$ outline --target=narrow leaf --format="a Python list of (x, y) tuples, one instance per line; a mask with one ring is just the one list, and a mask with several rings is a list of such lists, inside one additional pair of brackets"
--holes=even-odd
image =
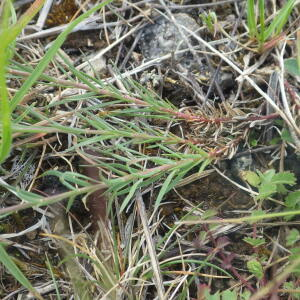
[[(176, 170), (175, 170), (171, 172), (166, 179), (160, 190), (156, 200), (155, 203), (155, 208), (156, 210), (159, 206), (163, 197), (170, 188), (170, 184), (173, 178), (176, 174)], [(173, 184), (172, 186), (174, 186)]]
[(16, 107), (39, 77), (40, 77), (42, 73), (48, 65), (64, 42), (69, 34), (70, 34), (75, 27), (93, 13), (112, 1), (113, 0), (106, 0), (86, 12), (73, 21), (55, 40), (52, 45), (46, 53), (43, 58), (38, 64), (34, 70), (24, 83), (17, 93), (16, 93), (11, 102), (11, 108), (12, 110)]
[(138, 189), (140, 184), (142, 183), (143, 179), (141, 179), (139, 180), (133, 184), (133, 185), (130, 190), (128, 194), (122, 203), (121, 207), (120, 208), (120, 213), (123, 212), (123, 211), (127, 206), (129, 202), (135, 193), (137, 189)]
[(249, 34), (251, 38), (254, 38), (257, 33), (256, 25), (256, 21), (254, 5), (254, 0), (248, 0), (247, 3), (247, 22), (249, 30)]
[(1, 243), (0, 244), (0, 260), (1, 262), (14, 277), (17, 280), (26, 288), (34, 294), (38, 299), (42, 299), (42, 298), (35, 290), (31, 284), (18, 267), (12, 259), (7, 253)]

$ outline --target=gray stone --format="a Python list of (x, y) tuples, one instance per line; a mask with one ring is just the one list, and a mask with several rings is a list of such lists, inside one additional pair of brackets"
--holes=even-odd
[[(153, 59), (158, 58), (176, 51), (189, 48), (187, 44), (174, 23), (163, 16), (161, 16), (156, 19), (154, 24), (150, 24), (144, 27), (141, 36), (139, 44), (144, 57), (147, 61)], [(183, 53), (175, 54), (173, 57), (176, 63), (180, 63), (185, 69), (191, 70), (195, 67), (199, 67), (197, 62), (190, 51)], [(174, 17), (179, 25), (183, 26), (194, 32), (198, 30), (199, 26), (193, 18), (183, 13), (175, 14)], [(182, 28), (182, 32), (185, 33), (185, 37), (188, 39), (190, 44), (194, 45), (195, 43), (194, 39)]]

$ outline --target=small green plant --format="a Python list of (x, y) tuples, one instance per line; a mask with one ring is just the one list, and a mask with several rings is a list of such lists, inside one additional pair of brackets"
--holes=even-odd
[(215, 294), (211, 294), (210, 291), (209, 287), (204, 285), (201, 285), (200, 288), (201, 288), (200, 292), (198, 296), (198, 299), (213, 300), (234, 300), (239, 299), (246, 300), (250, 299), (251, 293), (248, 291), (247, 290), (241, 293), (237, 293), (235, 290), (231, 291), (230, 290), (226, 290), (222, 292), (217, 291)]
[(264, 273), (263, 268), (261, 264), (258, 260), (254, 259), (251, 260), (247, 262), (247, 267), (250, 273), (251, 273), (260, 280), (263, 278)]
[[(284, 185), (288, 185), (292, 186), (296, 184), (296, 179), (294, 174), (290, 172), (283, 172), (275, 173), (275, 170), (271, 169), (263, 173), (259, 171), (255, 172), (251, 171), (247, 171), (243, 172), (243, 178), (251, 185), (258, 189), (258, 194), (256, 197), (257, 200), (263, 200), (267, 198), (272, 196), (277, 193), (285, 195), (284, 202), (285, 207), (284, 211), (289, 212), (296, 211), (300, 209), (300, 190), (292, 191), (289, 192)], [(293, 215), (283, 216), (287, 221), (293, 218)], [(251, 244), (251, 241), (245, 241)], [(254, 212), (259, 213), (259, 210)]]
[(257, 200), (262, 200), (267, 198), (277, 193), (281, 193), (283, 194), (288, 192), (284, 185), (286, 184), (292, 186), (296, 184), (296, 179), (294, 174), (290, 172), (282, 172), (276, 173), (274, 169), (270, 169), (263, 173), (259, 171), (254, 172), (252, 171), (247, 171), (243, 172), (243, 176), (246, 181), (251, 185), (258, 188), (258, 194), (256, 197)]
[(215, 35), (216, 29), (217, 17), (215, 13), (216, 12), (209, 11), (208, 13), (204, 12), (199, 15), (204, 25), (206, 25), (207, 28), (211, 34)]
[(255, 5), (257, 2), (253, 0), (247, 0), (247, 26), (248, 24), (250, 38), (257, 40), (258, 44), (258, 48), (261, 53), (264, 49), (264, 46), (266, 42), (271, 36), (275, 37), (279, 36), (291, 13), (296, 1), (292, 0), (287, 1), (285, 5), (281, 9), (268, 26), (266, 25), (265, 14), (265, 0), (258, 0), (258, 13), (256, 13)]

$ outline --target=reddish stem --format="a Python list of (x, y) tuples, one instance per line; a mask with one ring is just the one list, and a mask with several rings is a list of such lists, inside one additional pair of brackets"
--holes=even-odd
[[(255, 290), (246, 279), (244, 279), (232, 265), (231, 263), (229, 266), (228, 264), (228, 269), (233, 273), (235, 277), (239, 279), (253, 294), (255, 291)], [(204, 228), (208, 235), (214, 247), (217, 247), (217, 245), (216, 241), (211, 232), (208, 228), (207, 225), (204, 225)], [(221, 248), (218, 248), (218, 253), (225, 265), (226, 259), (226, 257)]]
[(284, 84), (293, 102), (297, 108), (298, 109), (300, 109), (300, 105), (298, 104), (297, 103), (297, 99), (296, 101), (297, 96), (294, 90), (288, 82), (289, 81), (285, 80)]

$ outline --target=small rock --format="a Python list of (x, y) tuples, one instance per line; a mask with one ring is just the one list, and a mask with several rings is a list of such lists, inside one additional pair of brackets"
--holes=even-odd
[(95, 59), (96, 54), (95, 53), (90, 55), (86, 58), (86, 61), (90, 61), (88, 60), (91, 59), (91, 61), (88, 65), (83, 68), (83, 71), (88, 75), (92, 77), (94, 77), (100, 74), (105, 72), (107, 67), (105, 58), (103, 55)]
[[(150, 24), (144, 27), (139, 44), (143, 55), (146, 60), (155, 59), (176, 51), (189, 48), (187, 44), (174, 23), (163, 16), (159, 16), (156, 20), (154, 24)], [(189, 51), (177, 54), (174, 55), (175, 62), (180, 63), (185, 69), (192, 70), (195, 66), (199, 68), (197, 61)], [(195, 33), (200, 27), (193, 18), (183, 13), (173, 15), (179, 25), (185, 27)], [(193, 38), (183, 29), (181, 30), (186, 33), (185, 37), (189, 40), (190, 44), (194, 45), (195, 43)]]

